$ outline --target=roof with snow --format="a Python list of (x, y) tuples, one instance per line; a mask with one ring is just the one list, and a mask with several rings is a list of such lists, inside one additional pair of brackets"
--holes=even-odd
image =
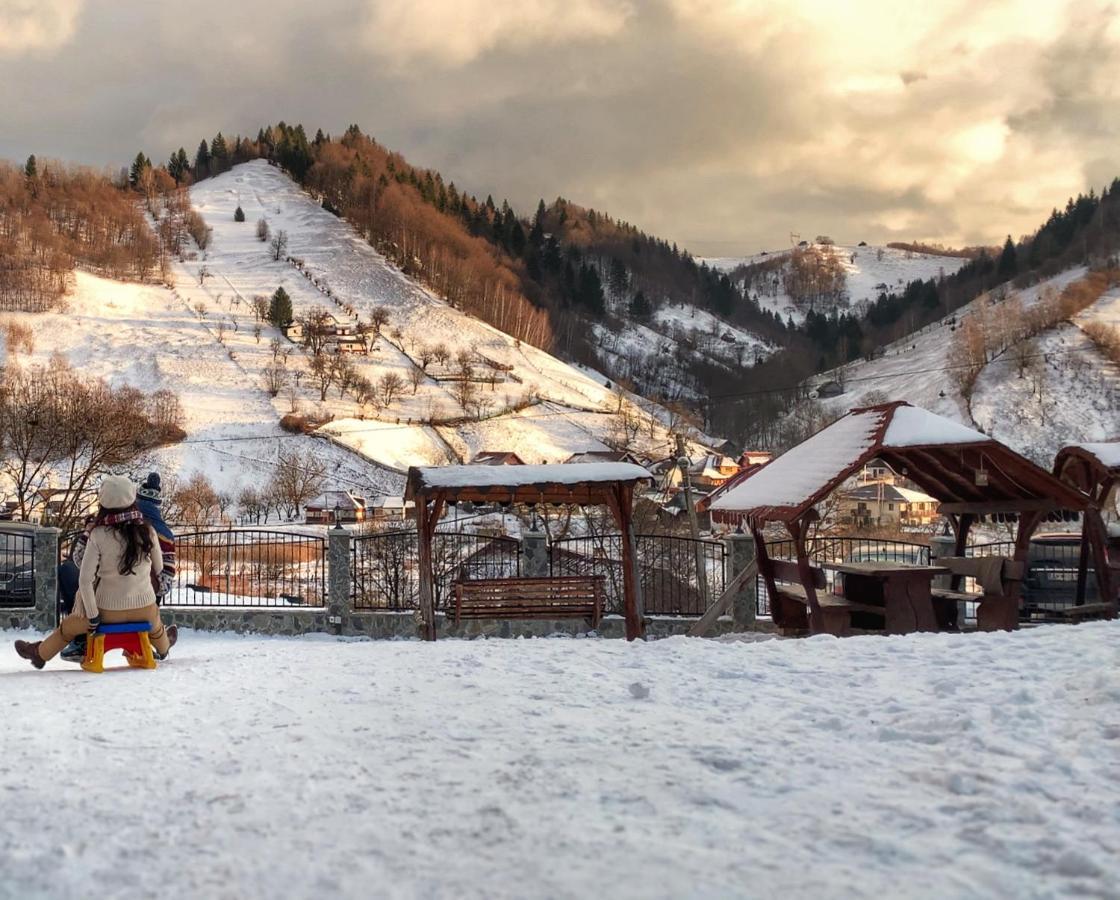
[(589, 463), (578, 465), (561, 464), (508, 466), (473, 465), (409, 468), (405, 497), (411, 499), (436, 492), (445, 492), (459, 500), (485, 502), (496, 501), (597, 503), (611, 489), (619, 485), (634, 485), (651, 481), (653, 476), (644, 468), (630, 463)]
[(876, 500), (905, 503), (937, 503), (937, 499), (923, 492), (880, 482), (873, 482), (843, 492), (843, 497), (850, 500)]
[(345, 490), (338, 491), (328, 491), (306, 504), (306, 510), (332, 510), (336, 508), (361, 509), (365, 507), (365, 499), (354, 495), (350, 492)]
[(1045, 470), (986, 435), (903, 401), (854, 410), (736, 484), (710, 503), (713, 514), (722, 521), (795, 521), (872, 459), (879, 458), (937, 500), (983, 512), (1085, 507), (1084, 499)]
[(1064, 449), (1077, 449), (1096, 460), (1103, 468), (1120, 470), (1120, 441), (1112, 442), (1080, 443)]
[(1120, 484), (1120, 441), (1113, 442), (1083, 443), (1070, 445), (1060, 450), (1055, 459), (1054, 471), (1057, 476), (1090, 498), (1094, 506), (1100, 506), (1115, 485)]

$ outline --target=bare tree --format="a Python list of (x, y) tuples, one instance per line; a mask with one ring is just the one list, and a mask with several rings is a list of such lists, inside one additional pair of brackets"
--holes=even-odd
[(276, 364), (265, 367), (262, 371), (262, 376), (266, 390), (271, 397), (276, 397), (288, 382), (288, 374), (286, 369), (282, 366)]
[(262, 493), (252, 486), (248, 486), (240, 491), (237, 497), (237, 504), (245, 520), (257, 524), (261, 523), (262, 514), (267, 515), (267, 507)]
[(310, 372), (319, 389), (321, 402), (326, 400), (327, 392), (334, 380), (335, 370), (331, 360), (321, 355), (312, 356), (310, 364)]
[(259, 241), (264, 242), (268, 242), (270, 235), (270, 227), (267, 219), (262, 217), (258, 221), (256, 227), (256, 234)]
[(270, 298), (263, 295), (255, 295), (250, 303), (255, 320), (259, 323), (267, 320), (270, 306)]
[(442, 366), (446, 365), (450, 358), (451, 352), (445, 343), (440, 342), (431, 348), (431, 352), (435, 361)]
[(219, 506), (219, 497), (209, 479), (201, 472), (195, 472), (186, 484), (179, 488), (175, 496), (175, 503), (180, 509), (183, 522), (196, 528), (200, 528), (210, 523), (218, 512)]
[(256, 343), (259, 344), (262, 333), (262, 326), (258, 321), (253, 328), (253, 335)]
[(288, 246), (288, 233), (284, 230), (278, 230), (272, 238), (270, 244), (272, 258), (277, 261), (284, 257)]
[(370, 310), (370, 315), (369, 322), (373, 329), (376, 335), (380, 336), (382, 329), (390, 322), (390, 314), (386, 307), (378, 305), (373, 305)]
[(344, 397), (347, 390), (353, 385), (358, 373), (355, 365), (349, 357), (340, 353), (331, 358), (331, 364), (334, 370), (333, 375), (335, 383), (338, 385), (340, 398)]
[(405, 383), (399, 374), (395, 372), (385, 372), (377, 382), (377, 388), (380, 399), (383, 406), (387, 407), (391, 406), (393, 402), (400, 394), (403, 390)]
[(425, 376), (423, 369), (414, 365), (408, 370), (408, 381), (412, 388), (413, 395), (416, 394), (420, 385), (423, 381)]
[(283, 451), (279, 454), (277, 466), (269, 487), (278, 499), (286, 508), (290, 516), (296, 516), (302, 507), (321, 493), (326, 476), (326, 464), (313, 452)]
[(311, 309), (306, 316), (300, 320), (303, 327), (303, 341), (306, 348), (314, 355), (320, 355), (323, 351), (329, 338), (334, 335), (334, 325), (333, 318), (327, 310), (319, 305)]
[(218, 342), (224, 344), (227, 328), (227, 323), (225, 319), (219, 318), (215, 325), (216, 338)]

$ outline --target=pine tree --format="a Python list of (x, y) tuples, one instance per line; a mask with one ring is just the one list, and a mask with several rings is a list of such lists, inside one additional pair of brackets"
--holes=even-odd
[(229, 152), (227, 144), (220, 130), (211, 142), (210, 148), (211, 166), (212, 174), (216, 175), (229, 169)]
[(632, 317), (640, 319), (647, 319), (652, 313), (652, 307), (643, 292), (639, 290), (630, 301), (629, 310)]
[(593, 266), (585, 264), (580, 267), (577, 291), (577, 298), (579, 302), (593, 313), (600, 315), (605, 311), (605, 300), (600, 277), (597, 270)]
[(238, 205), (235, 211), (234, 218), (235, 222), (244, 222), (246, 217), (244, 212), (242, 208)]
[(210, 153), (208, 145), (204, 138), (200, 143), (196, 154), (194, 166), (194, 177), (196, 181), (204, 179), (210, 175)]
[(27, 159), (24, 170), (25, 176), (29, 179), (35, 179), (37, 176), (37, 161), (35, 155), (31, 154)]
[(617, 303), (622, 301), (629, 287), (629, 275), (625, 264), (617, 257), (612, 257), (608, 275), (608, 283), (612, 299)]
[(271, 298), (268, 313), (268, 321), (276, 327), (284, 327), (292, 323), (293, 317), (291, 299), (285, 290), (281, 285), (274, 293)]
[(1005, 280), (1013, 278), (1018, 272), (1017, 254), (1015, 246), (1008, 234), (998, 263), (997, 272), (1000, 278)]
[(129, 183), (134, 189), (138, 187), (145, 171), (151, 168), (151, 162), (143, 152), (139, 152), (133, 162), (129, 172)]
[(529, 235), (529, 243), (533, 246), (538, 248), (542, 246), (545, 240), (544, 222), (547, 211), (544, 201), (540, 198), (538, 206)]

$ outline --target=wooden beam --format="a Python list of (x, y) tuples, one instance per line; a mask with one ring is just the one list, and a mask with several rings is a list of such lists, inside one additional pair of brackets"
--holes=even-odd
[(612, 510), (615, 514), (620, 531), (623, 569), (623, 593), (626, 639), (633, 640), (644, 637), (644, 620), (641, 588), (632, 518), (632, 501), (633, 485), (620, 484), (616, 486)]
[(811, 633), (816, 634), (824, 633), (825, 629), (824, 617), (817, 596), (809, 558), (807, 553), (805, 540), (807, 528), (805, 523), (799, 519), (786, 525), (794, 540), (798, 574), (808, 602), (810, 627)]
[(434, 600), (432, 554), (432, 544), (433, 532), (429, 527), (430, 512), (428, 506), (428, 497), (422, 494), (417, 497), (416, 505), (418, 532), (419, 600), (424, 640), (436, 641), (436, 633), (434, 615)]
[(947, 515), (967, 513), (977, 515), (983, 515), (1001, 513), (1044, 513), (1064, 508), (1058, 501), (1046, 499), (1032, 499), (1028, 500), (1004, 500), (969, 502), (953, 502), (940, 504), (939, 511), (943, 514)]
[(758, 575), (759, 571), (757, 558), (744, 569), (737, 574), (727, 585), (723, 593), (712, 603), (698, 622), (689, 630), (688, 635), (700, 637), (705, 636), (715, 624), (732, 606), (735, 598), (742, 586)]

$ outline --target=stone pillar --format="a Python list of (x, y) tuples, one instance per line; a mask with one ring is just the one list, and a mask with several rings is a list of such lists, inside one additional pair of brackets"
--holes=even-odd
[(550, 563), (546, 536), (542, 531), (534, 530), (523, 532), (521, 540), (521, 576), (526, 577), (548, 577), (550, 573)]
[(34, 530), (34, 584), (35, 626), (42, 631), (52, 631), (57, 623), (58, 613), (58, 574), (60, 529), (52, 527), (39, 527)]
[[(750, 628), (755, 625), (757, 614), (757, 578), (748, 578), (738, 591), (733, 599), (731, 607), (732, 619), (738, 628)], [(750, 534), (732, 533), (725, 538), (730, 565), (727, 578), (730, 580), (755, 562), (756, 552), (753, 538)]]
[(328, 620), (335, 633), (342, 633), (348, 628), (351, 611), (351, 533), (344, 528), (334, 527), (328, 531), (327, 563), (328, 567)]
[[(938, 558), (954, 555), (956, 543), (954, 535), (949, 534), (934, 534), (929, 541), (931, 563), (935, 563)], [(950, 590), (952, 575), (937, 575), (933, 580), (933, 587)]]

